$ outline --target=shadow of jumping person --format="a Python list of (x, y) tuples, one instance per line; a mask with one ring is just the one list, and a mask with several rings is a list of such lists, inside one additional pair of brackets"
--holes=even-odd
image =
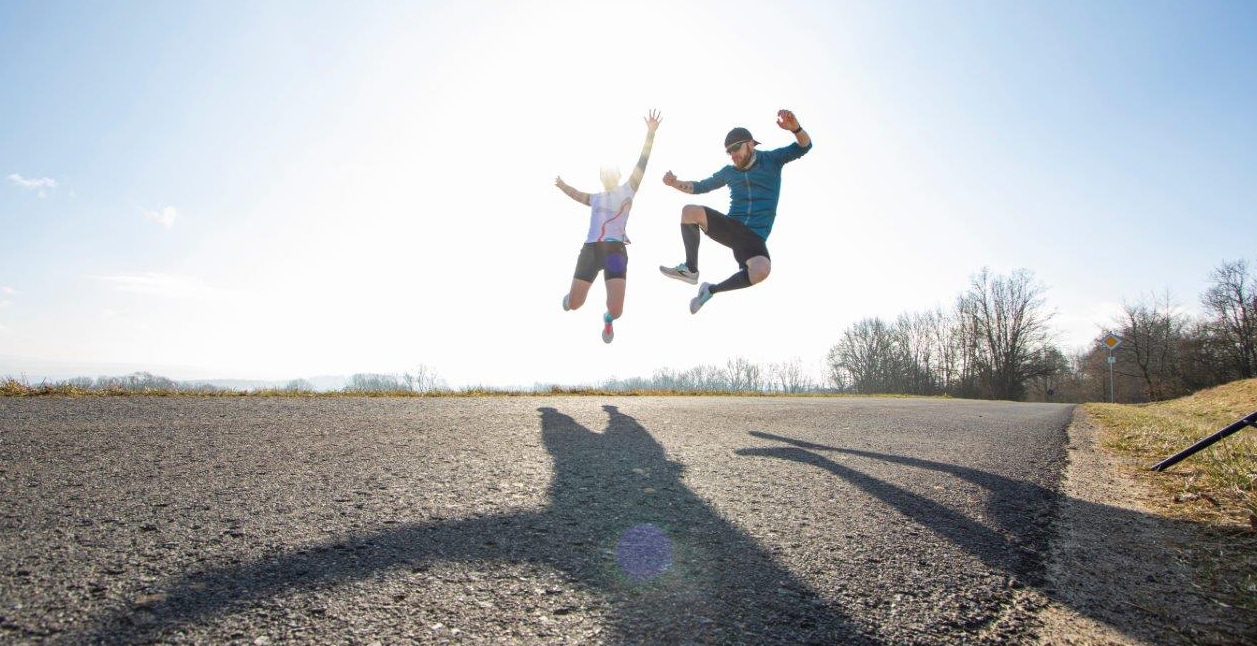
[[(841, 479), (996, 570), (1008, 574), (1009, 580), (1034, 588), (1052, 602), (1136, 640), (1168, 644), (1229, 643), (1257, 643), (1257, 623), (1241, 613), (1218, 611), (1213, 601), (1193, 590), (1190, 575), (1174, 562), (1181, 547), (1164, 541), (1190, 541), (1201, 529), (1193, 524), (1071, 498), (1042, 486), (981, 470), (931, 460), (819, 444), (761, 431), (749, 431), (750, 436), (788, 445), (735, 449), (739, 456), (773, 458), (816, 467)], [(862, 458), (947, 475), (969, 483), (987, 492), (985, 505), (960, 512), (914, 491), (849, 467), (824, 454)], [(1076, 542), (1075, 551), (1062, 556), (1063, 566), (1087, 571), (1077, 573), (1058, 570), (1056, 579), (1049, 581), (1045, 574), (1054, 539)], [(1054, 537), (1051, 530), (1060, 513), (1070, 516), (1066, 523), (1087, 523), (1087, 536)], [(1091, 643), (1117, 643), (1112, 636), (1055, 635), (1040, 643), (1053, 643), (1054, 637)], [(1124, 567), (1128, 562), (1150, 560), (1159, 568)]]
[[(810, 465), (826, 470), (894, 508), (921, 526), (933, 531), (992, 567), (1007, 573), (1023, 583), (1038, 585), (1042, 584), (1044, 560), (1050, 541), (1050, 522), (1059, 494), (1041, 486), (979, 470), (924, 459), (828, 446), (759, 431), (750, 431), (751, 436), (790, 444), (784, 447), (738, 449), (734, 453), (744, 456), (772, 457)], [(857, 456), (950, 475), (973, 484), (988, 492), (984, 515), (995, 522), (995, 529), (925, 496), (851, 468), (824, 456), (821, 452)]]
[(682, 465), (668, 459), (663, 448), (637, 420), (612, 406), (602, 407), (609, 417), (604, 431), (595, 432), (552, 407), (539, 407), (542, 442), (553, 460), (553, 477), (544, 509), (437, 522), (412, 523), (343, 540), (303, 546), (267, 558), (193, 573), (165, 587), (166, 595), (146, 607), (146, 620), (137, 623), (132, 608), (104, 616), (85, 642), (151, 642), (170, 638), (191, 626), (262, 605), (279, 596), (338, 588), (400, 570), (423, 568), (438, 563), (523, 564), (553, 569), (606, 602), (600, 642), (623, 643), (873, 644), (881, 642), (862, 633), (839, 609), (829, 604), (778, 562), (747, 533), (728, 522), (682, 482)]

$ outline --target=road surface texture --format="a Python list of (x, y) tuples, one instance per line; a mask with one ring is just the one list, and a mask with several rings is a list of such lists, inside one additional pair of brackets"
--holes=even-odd
[[(629, 644), (702, 643), (775, 644), (911, 644), (1034, 643), (1040, 638), (1039, 610), (1049, 602), (1085, 621), (1090, 610), (1047, 584), (1051, 533), (1061, 500), (1072, 406), (891, 398), (488, 397), (484, 398), (41, 397), (0, 399), (0, 643), (376, 643)], [(1070, 500), (1115, 526), (1137, 521), (1139, 512)]]

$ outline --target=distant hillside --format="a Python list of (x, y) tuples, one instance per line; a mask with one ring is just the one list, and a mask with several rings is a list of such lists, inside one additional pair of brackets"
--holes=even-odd
[(277, 389), (285, 388), (295, 381), (304, 382), (311, 389), (317, 392), (326, 392), (342, 390), (348, 382), (348, 376), (331, 375), (275, 381), (267, 380), (221, 379), (195, 380), (186, 380), (177, 382), (182, 386), (193, 386), (204, 385), (240, 391)]

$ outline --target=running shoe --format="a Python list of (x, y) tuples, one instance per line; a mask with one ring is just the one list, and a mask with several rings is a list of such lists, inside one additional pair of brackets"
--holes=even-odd
[(613, 322), (613, 318), (609, 312), (604, 313), (604, 326), (602, 334), (602, 340), (606, 343), (611, 343), (614, 337)]
[(696, 314), (703, 305), (712, 298), (713, 294), (709, 289), (713, 286), (709, 283), (703, 283), (699, 289), (698, 295), (690, 301), (690, 310), (692, 314)]
[(699, 271), (690, 271), (684, 262), (674, 267), (670, 267), (660, 266), (659, 269), (663, 275), (692, 284), (696, 284), (698, 279)]
[(570, 311), (570, 307), (569, 302), (570, 294), (564, 294), (562, 301), (562, 306), (564, 311)]

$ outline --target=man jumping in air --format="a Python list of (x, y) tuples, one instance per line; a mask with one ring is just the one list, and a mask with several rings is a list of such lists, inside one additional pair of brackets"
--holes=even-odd
[(663, 183), (687, 194), (703, 194), (727, 185), (730, 189), (731, 201), (728, 216), (702, 205), (687, 205), (682, 209), (681, 229), (686, 261), (674, 267), (661, 266), (660, 271), (666, 276), (692, 284), (697, 283), (700, 229), (713, 240), (731, 249), (740, 270), (719, 284), (703, 283), (690, 303), (690, 313), (695, 313), (716, 293), (745, 288), (763, 281), (771, 272), (771, 263), (766, 243), (776, 216), (783, 166), (807, 153), (812, 147), (811, 139), (790, 110), (778, 110), (777, 126), (796, 135), (796, 142), (781, 148), (761, 152), (754, 149), (759, 144), (745, 127), (731, 129), (725, 139), (725, 149), (733, 161), (703, 181), (678, 181), (672, 170), (665, 173)]
[(620, 175), (618, 168), (604, 168), (600, 171), (604, 191), (596, 194), (582, 192), (565, 183), (560, 176), (556, 178), (555, 185), (572, 199), (591, 207), (590, 222), (585, 242), (579, 254), (569, 292), (563, 297), (562, 304), (565, 311), (578, 309), (584, 303), (592, 283), (600, 271), (604, 273), (607, 302), (602, 339), (609, 344), (614, 338), (613, 321), (622, 315), (625, 294), (628, 256), (625, 246), (629, 241), (625, 231), (634, 195), (641, 183), (652, 148), (655, 133), (661, 121), (659, 112), (651, 109), (645, 118), (647, 133), (638, 161), (627, 182), (619, 185)]

